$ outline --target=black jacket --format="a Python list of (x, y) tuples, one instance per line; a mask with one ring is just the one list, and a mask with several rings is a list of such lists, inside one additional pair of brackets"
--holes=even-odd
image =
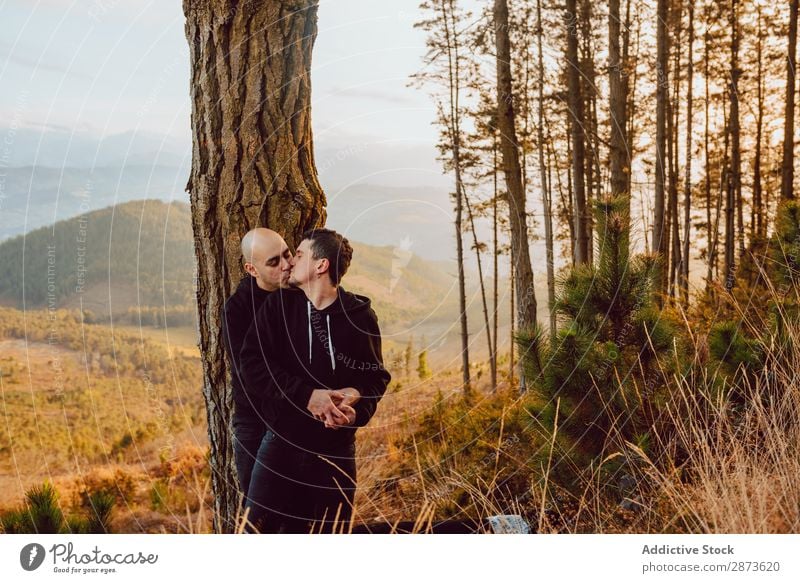
[(225, 349), (232, 367), (232, 389), (235, 408), (235, 420), (242, 421), (257, 422), (260, 418), (259, 406), (252, 404), (245, 392), (239, 365), (239, 355), (247, 332), (264, 302), (271, 293), (258, 287), (255, 278), (249, 275), (245, 275), (234, 292), (224, 304), (222, 323), (222, 334)]
[[(391, 378), (383, 365), (380, 329), (368, 298), (348, 292), (339, 286), (337, 300), (323, 310), (317, 310), (301, 290), (285, 289), (273, 293), (262, 306), (244, 341), (240, 361), (246, 392), (254, 402), (258, 399), (266, 423), (275, 432), (299, 445), (319, 450), (353, 442), (356, 427), (367, 425)], [(306, 409), (313, 389), (338, 389), (355, 386), (362, 398), (355, 404), (356, 420), (353, 425), (329, 430)]]

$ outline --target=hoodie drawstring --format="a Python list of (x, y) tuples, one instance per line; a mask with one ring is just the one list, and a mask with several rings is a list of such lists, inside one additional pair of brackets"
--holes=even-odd
[(312, 338), (311, 315), (311, 302), (307, 301), (308, 328), (309, 354), (309, 364), (312, 359)]
[[(313, 339), (311, 319), (311, 302), (307, 300), (308, 333), (309, 351), (308, 359), (310, 364), (312, 358), (312, 343)], [(328, 345), (332, 368), (335, 372), (335, 362), (334, 351), (332, 343), (332, 337), (330, 323), (330, 314), (326, 314), (326, 318), (328, 334)]]
[(330, 314), (328, 314), (327, 317), (328, 339), (329, 351), (331, 362), (332, 370), (336, 371), (335, 370), (335, 361), (333, 348), (332, 341), (332, 337), (330, 325)]

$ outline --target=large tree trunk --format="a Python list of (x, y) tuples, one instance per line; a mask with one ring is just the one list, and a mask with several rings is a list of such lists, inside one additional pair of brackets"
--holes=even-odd
[(494, 0), (494, 20), (497, 55), (498, 127), (500, 134), (502, 159), (509, 199), (511, 238), (516, 277), (517, 321), (520, 328), (529, 328), (536, 323), (536, 303), (533, 273), (530, 260), (526, 214), (526, 197), (522, 186), (521, 169), (517, 144), (514, 106), (512, 96), (511, 51), (508, 26), (508, 8), (506, 0)]
[(572, 164), (572, 175), (574, 199), (575, 243), (573, 258), (575, 264), (587, 263), (589, 256), (589, 220), (586, 203), (584, 117), (583, 99), (581, 94), (580, 65), (578, 54), (578, 20), (576, 0), (566, 0), (566, 12), (565, 16), (567, 48), (567, 88), (568, 92), (567, 103), (569, 110), (568, 114), (571, 118)]
[(239, 244), (242, 236), (251, 228), (265, 225), (282, 233), (292, 247), (304, 229), (325, 224), (325, 196), (319, 184), (314, 162), (310, 116), (310, 68), (312, 51), (317, 29), (317, 3), (270, 0), (244, 3), (231, 0), (184, 0), (185, 30), (190, 49), (193, 146), (192, 169), (187, 188), (190, 196), (198, 271), (197, 302), (204, 381), (203, 390), (207, 409), (214, 502), (214, 531), (232, 533), (239, 504), (231, 441), (232, 396), (220, 330), (220, 318), (224, 301), (232, 293), (242, 274)]
[(657, 9), (657, 55), (656, 72), (657, 76), (656, 101), (656, 142), (654, 215), (652, 249), (658, 254), (662, 262), (659, 271), (659, 280), (657, 288), (663, 294), (666, 290), (669, 257), (668, 252), (669, 233), (665, 210), (665, 201), (667, 168), (666, 164), (667, 116), (669, 53), (667, 24), (668, 14), (668, 0), (658, 0)]
[(798, 24), (798, 0), (791, 0), (790, 9), (790, 22), (788, 35), (787, 78), (785, 105), (785, 116), (782, 171), (781, 192), (781, 199), (786, 200), (793, 199), (793, 187), (794, 171), (793, 167), (794, 151), (794, 122), (795, 108), (796, 74), (797, 28)]

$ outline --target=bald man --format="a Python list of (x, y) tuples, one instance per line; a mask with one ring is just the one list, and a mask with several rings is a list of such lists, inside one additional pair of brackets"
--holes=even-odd
[(247, 275), (242, 279), (234, 293), (224, 304), (222, 324), (223, 341), (232, 367), (232, 383), (234, 403), (233, 425), (234, 431), (233, 441), (235, 460), (241, 493), (246, 497), (254, 464), (258, 450), (267, 428), (260, 412), (258, 404), (252, 402), (245, 393), (239, 363), (239, 355), (247, 332), (261, 306), (271, 293), (288, 285), (292, 255), (284, 239), (275, 231), (265, 228), (257, 228), (248, 232), (242, 239), (241, 250)]

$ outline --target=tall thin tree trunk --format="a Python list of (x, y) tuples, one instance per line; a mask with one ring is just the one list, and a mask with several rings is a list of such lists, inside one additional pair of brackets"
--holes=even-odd
[(232, 0), (208, 0), (201, 2), (184, 0), (185, 32), (190, 51), (192, 115), (192, 166), (187, 188), (190, 198), (198, 273), (197, 303), (203, 378), (203, 393), (207, 410), (212, 489), (214, 500), (213, 528), (217, 532), (234, 532), (239, 501), (231, 438), (232, 394), (220, 330), (220, 317), (225, 299), (232, 293), (242, 275), (239, 245), (242, 236), (251, 228), (264, 225), (282, 233), (290, 245), (295, 245), (304, 229), (325, 224), (325, 197), (316, 175), (310, 116), (310, 71), (312, 51), (317, 31), (317, 1), (298, 4), (267, 0), (243, 9)]
[(763, 216), (764, 212), (762, 201), (762, 182), (761, 159), (763, 129), (764, 107), (763, 51), (762, 13), (760, 4), (757, 8), (757, 104), (756, 139), (753, 166), (753, 198), (751, 224), (751, 249), (765, 237)]
[[(569, 249), (574, 251), (575, 245), (574, 222), (572, 219), (573, 215), (569, 187), (569, 175), (567, 178), (567, 188), (565, 193), (564, 183), (560, 169), (555, 154), (552, 135), (548, 125), (546, 137), (547, 162), (548, 170), (555, 168), (555, 172), (559, 201), (561, 210), (555, 215), (558, 217), (567, 217), (566, 223), (568, 228), (569, 236)], [(552, 192), (552, 181), (549, 180), (550, 187)], [(569, 159), (569, 152), (567, 152), (566, 159)]]
[(681, 83), (680, 68), (682, 24), (682, 1), (673, 2), (672, 28), (675, 32), (674, 37), (674, 47), (673, 90), (672, 98), (667, 102), (668, 116), (668, 151), (669, 169), (668, 186), (669, 198), (668, 221), (671, 233), (671, 242), (670, 280), (669, 284), (670, 297), (678, 297), (678, 278), (682, 265), (680, 234), (680, 218), (678, 210), (678, 162), (679, 158), (678, 143), (680, 111), (679, 100)]
[(487, 339), (487, 346), (489, 353), (489, 357), (491, 381), (491, 391), (495, 393), (497, 386), (495, 359), (489, 316), (487, 297), (484, 280), (481, 255), (480, 251), (481, 247), (477, 237), (476, 227), (468, 193), (464, 189), (464, 201), (467, 209), (470, 226), (473, 236), (473, 240), (477, 262), (479, 282), (480, 287), (485, 328)]
[(785, 97), (785, 115), (781, 188), (781, 200), (790, 200), (794, 198), (793, 190), (794, 172), (793, 166), (794, 160), (794, 125), (795, 109), (796, 75), (797, 30), (798, 26), (798, 0), (790, 0), (790, 19), (788, 35), (787, 68), (787, 81)]
[[(631, 169), (633, 166), (633, 162), (636, 152), (634, 144), (636, 143), (636, 116), (637, 112), (636, 103), (636, 90), (638, 78), (638, 67), (640, 51), (641, 29), (641, 18), (637, 17), (636, 40), (634, 56), (632, 60), (626, 56), (624, 62), (629, 63), (628, 67), (632, 73), (630, 81), (626, 77), (626, 84), (628, 88), (627, 114), (628, 118), (627, 145), (630, 158), (629, 163)], [(627, 174), (627, 188), (632, 201), (633, 196), (632, 181), (632, 171)], [(630, 12), (630, 6), (631, 0), (628, 1), (628, 12)], [(648, 246), (648, 238), (645, 236), (645, 245)]]
[[(566, 200), (564, 190), (562, 184), (560, 173), (558, 177), (559, 187), (559, 193), (562, 206), (567, 212), (570, 238), (570, 246), (572, 265), (576, 265), (577, 237), (576, 229), (577, 225), (575, 219), (572, 170), (571, 130), (571, 121), (569, 111), (567, 111), (565, 127), (566, 129), (566, 140), (567, 154), (566, 158), (569, 162), (566, 166), (567, 173), (566, 182)], [(557, 160), (555, 153), (555, 148), (552, 137), (550, 137), (550, 130), (548, 125), (548, 150), (553, 160)]]
[[(511, 66), (511, 50), (508, 26), (508, 8), (506, 0), (494, 0), (494, 19), (497, 60), (498, 126), (500, 131), (501, 151), (510, 207), (511, 244), (514, 251), (517, 299), (517, 320), (520, 328), (530, 329), (536, 322), (536, 302), (534, 280), (529, 251), (525, 192), (522, 187), (520, 162), (517, 141), (514, 104), (512, 99), (513, 85)], [(520, 375), (522, 382), (524, 387), (524, 376)]]
[(498, 333), (499, 297), (498, 288), (499, 266), (498, 229), (498, 151), (496, 124), (493, 124), (492, 128), (493, 160), (492, 172), (493, 182), (493, 196), (492, 203), (493, 211), (492, 215), (493, 229), (493, 317), (492, 352), (495, 357), (492, 363), (493, 371), (493, 378), (497, 378)]
[(589, 262), (588, 242), (589, 237), (585, 177), (585, 147), (584, 128), (585, 124), (580, 74), (581, 70), (578, 54), (578, 30), (577, 0), (566, 0), (566, 11), (565, 15), (567, 48), (567, 70), (568, 94), (567, 101), (571, 122), (572, 160), (572, 185), (574, 200), (576, 244), (573, 256), (577, 265)]
[(455, 23), (455, 8), (453, 0), (442, 2), (440, 7), (448, 61), (449, 110), (447, 120), (452, 152), (455, 180), (456, 214), (455, 220), (459, 289), (460, 324), (461, 332), (462, 381), (464, 394), (468, 397), (471, 393), (471, 381), (469, 351), (469, 334), (466, 304), (466, 293), (463, 242), (462, 236), (463, 226), (464, 185), (462, 175), (460, 114), (460, 58), (458, 40), (458, 33)]
[(654, 215), (652, 247), (654, 252), (658, 254), (661, 260), (661, 267), (659, 271), (659, 282), (657, 288), (663, 294), (666, 290), (669, 258), (668, 249), (669, 234), (665, 204), (667, 168), (666, 151), (668, 106), (667, 108), (669, 83), (668, 76), (669, 64), (668, 59), (669, 51), (667, 26), (669, 13), (668, 8), (668, 0), (658, 0), (657, 7), (657, 58), (656, 69), (657, 77), (656, 100), (656, 143)]
[(556, 332), (555, 293), (554, 258), (554, 248), (552, 224), (552, 207), (551, 186), (548, 176), (544, 151), (545, 146), (544, 141), (544, 62), (542, 40), (543, 31), (542, 27), (541, 0), (537, 0), (537, 28), (538, 72), (538, 115), (537, 134), (539, 165), (542, 187), (542, 197), (544, 214), (547, 270), (548, 302), (550, 337), (554, 343)]
[[(709, 142), (710, 132), (710, 81), (709, 77), (710, 45), (710, 32), (707, 28), (704, 34), (704, 83), (705, 89), (704, 110), (704, 149), (705, 171), (706, 217), (707, 241), (708, 246), (707, 263), (706, 291), (710, 291), (713, 279), (713, 269), (715, 253), (715, 248), (711, 245), (716, 243), (716, 234), (712, 236), (711, 185), (711, 178), (710, 171), (711, 167)], [(705, 8), (705, 18), (708, 23), (710, 8), (708, 3)]]
[(610, 174), (611, 192), (613, 196), (624, 195), (627, 199), (627, 209), (630, 213), (630, 195), (627, 188), (630, 170), (627, 139), (627, 115), (626, 111), (627, 101), (626, 87), (623, 79), (627, 74), (627, 63), (622, 60), (620, 53), (620, 0), (609, 0), (609, 80), (610, 136)]
[(736, 229), (735, 223), (737, 217), (741, 229), (741, 161), (738, 80), (740, 73), (738, 66), (738, 33), (737, 0), (731, 0), (730, 7), (729, 24), (731, 28), (731, 48), (729, 97), (730, 101), (729, 130), (731, 141), (731, 164), (729, 174), (728, 191), (726, 200), (725, 281), (726, 289), (733, 287), (736, 261), (735, 254)]
[(691, 192), (692, 184), (691, 180), (693, 149), (693, 99), (694, 59), (693, 46), (695, 38), (694, 33), (694, 5), (690, 0), (689, 5), (688, 33), (687, 88), (686, 137), (684, 195), (684, 224), (681, 281), (681, 297), (684, 307), (688, 309), (689, 299), (689, 274), (690, 252), (691, 220)]
[(581, 30), (583, 37), (583, 51), (581, 63), (583, 86), (581, 90), (585, 100), (584, 107), (585, 116), (588, 132), (584, 132), (586, 140), (586, 164), (587, 234), (588, 263), (592, 264), (594, 260), (594, 201), (601, 197), (602, 187), (602, 176), (600, 165), (599, 128), (597, 110), (597, 99), (598, 93), (596, 79), (596, 71), (592, 41), (592, 0), (582, 0)]
[(515, 297), (515, 263), (513, 246), (510, 246), (509, 253), (510, 264), (509, 269), (510, 305), (510, 344), (509, 367), (509, 380), (510, 386), (514, 386), (515, 378), (514, 372), (515, 370), (515, 321), (516, 316)]

